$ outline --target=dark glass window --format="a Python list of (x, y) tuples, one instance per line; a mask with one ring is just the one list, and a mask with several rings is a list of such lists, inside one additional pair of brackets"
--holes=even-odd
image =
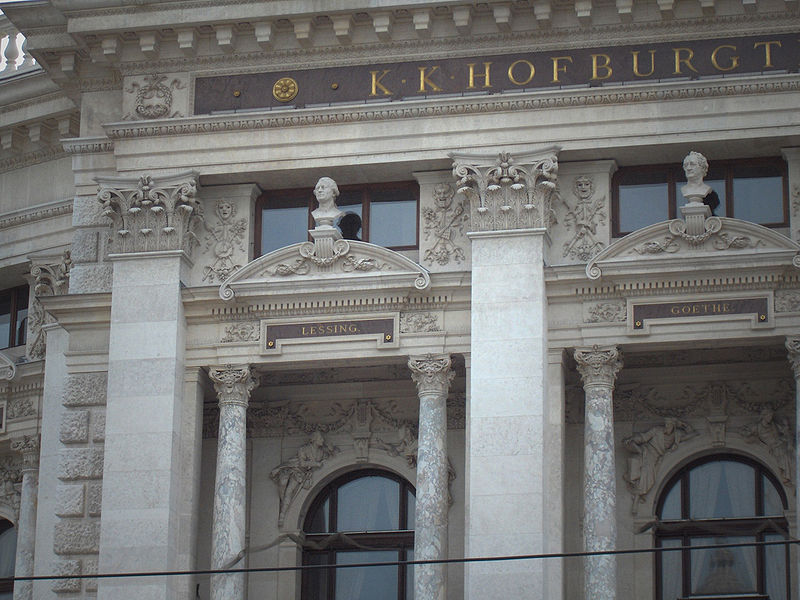
[[(418, 247), (418, 234), (417, 230), (419, 190), (415, 181), (371, 185), (339, 186), (340, 193), (336, 205), (346, 214), (336, 223), (344, 233), (349, 226), (354, 233), (348, 239), (358, 239), (397, 250), (412, 249)], [(308, 230), (314, 226), (311, 212), (317, 207), (312, 189), (265, 192), (259, 199), (256, 208), (256, 255), (262, 255), (288, 245), (309, 240)]]
[[(393, 474), (375, 470), (363, 470), (348, 474), (336, 480), (323, 490), (311, 506), (304, 523), (307, 543), (303, 556), (303, 565), (351, 564), (405, 560), (413, 560), (414, 526), (414, 489), (408, 482)], [(315, 569), (303, 571), (302, 600), (411, 600), (413, 596), (413, 567), (388, 565), (384, 566), (337, 569)], [(336, 533), (344, 533), (343, 537), (330, 537)]]
[(16, 553), (17, 537), (17, 532), (12, 523), (4, 519), (0, 519), (0, 600), (12, 600), (14, 585), (13, 579), (3, 580), (3, 578), (13, 578), (14, 574)]
[(690, 464), (671, 479), (661, 496), (657, 510), (656, 546), (686, 549), (656, 554), (657, 600), (712, 599), (735, 599), (788, 600), (790, 587), (789, 576), (789, 545), (736, 547), (708, 549), (690, 549), (697, 546), (783, 540), (788, 534), (788, 525), (784, 513), (788, 502), (776, 478), (761, 465), (743, 457), (725, 455), (706, 457)]
[[(717, 193), (720, 203), (714, 212), (718, 216), (727, 216), (749, 221), (771, 227), (784, 227), (788, 225), (788, 190), (786, 164), (782, 159), (758, 159), (712, 162), (704, 181)], [(686, 202), (680, 191), (686, 180), (681, 164), (628, 167), (619, 169), (613, 177), (612, 186), (613, 235), (618, 237), (646, 226), (678, 216), (679, 210)]]
[(24, 345), (26, 341), (28, 302), (28, 286), (21, 286), (0, 292), (0, 349)]

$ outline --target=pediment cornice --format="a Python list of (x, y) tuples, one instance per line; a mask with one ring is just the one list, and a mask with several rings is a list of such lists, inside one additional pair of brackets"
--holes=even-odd
[(337, 292), (389, 290), (423, 291), (430, 286), (430, 276), (427, 270), (402, 254), (367, 242), (342, 240), (334, 241), (332, 257), (322, 259), (316, 255), (314, 242), (305, 242), (285, 247), (255, 259), (236, 272), (220, 286), (219, 295), (224, 300), (260, 295), (264, 296), (311, 293), (326, 291)]
[(703, 231), (695, 236), (687, 233), (686, 222), (680, 219), (669, 220), (651, 225), (628, 235), (610, 245), (591, 260), (586, 266), (586, 275), (591, 281), (612, 275), (628, 275), (658, 271), (684, 271), (719, 268), (791, 265), (800, 270), (800, 245), (783, 235), (763, 226), (738, 219), (722, 217), (709, 217), (705, 222)]

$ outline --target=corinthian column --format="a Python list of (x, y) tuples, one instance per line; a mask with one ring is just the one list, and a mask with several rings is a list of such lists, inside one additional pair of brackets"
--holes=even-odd
[[(256, 384), (248, 366), (227, 366), (210, 369), (209, 374), (218, 395), (220, 411), (212, 533), (212, 569), (222, 569), (234, 567), (238, 562), (245, 547), (246, 505), (246, 412), (250, 393)], [(211, 579), (211, 600), (244, 600), (245, 578), (244, 573), (213, 575)]]
[[(23, 455), (22, 483), (19, 516), (17, 527), (17, 544), (15, 566), (15, 576), (32, 576), (34, 572), (35, 531), (38, 483), (38, 476), (39, 454), (40, 445), (38, 436), (27, 436), (11, 441), (11, 449)], [(32, 597), (33, 581), (17, 581), (14, 588), (14, 600), (30, 600)]]
[[(446, 559), (447, 549), (448, 471), (446, 401), (450, 384), (455, 374), (451, 369), (450, 355), (430, 355), (410, 357), (408, 364), (417, 387), (419, 399), (419, 425), (417, 467), (417, 486), (415, 524), (415, 560)], [(445, 564), (432, 564), (415, 566), (415, 599), (420, 600), (445, 600)]]
[[(616, 549), (617, 526), (616, 521), (616, 484), (614, 450), (613, 407), (613, 393), (615, 378), (622, 365), (617, 347), (604, 347), (594, 346), (590, 348), (577, 348), (573, 354), (584, 385), (585, 395), (584, 442), (585, 446), (584, 505), (584, 549), (590, 552)], [(612, 555), (602, 555), (585, 558), (585, 598), (595, 600), (614, 600), (616, 596), (616, 558)]]
[[(795, 444), (795, 479), (796, 485), (800, 485), (800, 336), (787, 336), (785, 343), (786, 348), (788, 352), (788, 358), (794, 374), (795, 384), (795, 403), (796, 409), (795, 430), (795, 440), (799, 440)], [(800, 515), (800, 494), (796, 494), (796, 508), (798, 512), (796, 514)]]

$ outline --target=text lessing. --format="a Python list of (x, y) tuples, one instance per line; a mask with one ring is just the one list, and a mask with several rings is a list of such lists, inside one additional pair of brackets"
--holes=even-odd
[(301, 326), (301, 337), (307, 337), (344, 334), (358, 334), (362, 333), (361, 329), (357, 323), (351, 322), (349, 323), (337, 323), (306, 325)]
[(669, 308), (672, 315), (695, 315), (718, 314), (729, 314), (735, 312), (730, 303), (701, 303), (699, 304), (688, 304), (673, 306)]

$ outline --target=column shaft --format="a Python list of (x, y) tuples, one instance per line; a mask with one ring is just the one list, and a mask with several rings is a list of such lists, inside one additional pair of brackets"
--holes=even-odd
[[(39, 442), (38, 437), (25, 436), (21, 439), (12, 441), (11, 449), (22, 453), (24, 464), (22, 479), (19, 516), (17, 526), (17, 544), (14, 576), (32, 576), (34, 572), (34, 560), (36, 518), (38, 483)], [(17, 581), (14, 587), (14, 600), (28, 600), (32, 599), (33, 581)]]
[[(227, 367), (210, 369), (210, 375), (219, 396), (220, 413), (212, 533), (212, 569), (242, 568), (240, 562), (245, 548), (246, 510), (246, 412), (250, 391), (256, 386), (248, 367)], [(243, 600), (245, 596), (245, 573), (240, 573), (214, 575), (211, 579), (211, 600)]]
[[(621, 367), (618, 350), (612, 347), (600, 348), (596, 346), (590, 349), (575, 349), (575, 359), (583, 380), (585, 392), (584, 442), (585, 446), (584, 477), (584, 545), (586, 551), (615, 550), (617, 533), (616, 514), (616, 475), (614, 453), (613, 403), (613, 387), (616, 374)], [(593, 600), (614, 600), (616, 596), (616, 558), (610, 554), (585, 558), (585, 598)]]
[[(449, 385), (455, 375), (450, 369), (450, 356), (429, 356), (410, 359), (409, 364), (414, 379), (418, 387), (420, 404), (417, 467), (417, 485), (415, 527), (415, 560), (447, 558), (448, 498), (448, 472), (446, 402)], [(415, 599), (420, 600), (444, 600), (446, 596), (445, 565), (441, 564), (415, 566)]]
[[(793, 336), (785, 338), (785, 346), (788, 352), (788, 358), (794, 374), (795, 384), (795, 408), (796, 412), (795, 427), (795, 471), (794, 475), (795, 486), (800, 485), (800, 336)], [(795, 494), (796, 498), (796, 515), (800, 515), (800, 494)], [(800, 595), (800, 581), (795, 584), (795, 593)], [(799, 523), (796, 527), (800, 527)]]

